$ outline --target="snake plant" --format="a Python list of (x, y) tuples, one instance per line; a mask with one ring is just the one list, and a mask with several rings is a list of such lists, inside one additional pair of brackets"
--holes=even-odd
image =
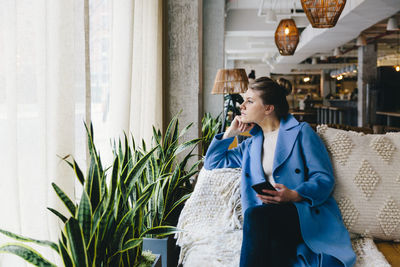
[[(124, 146), (120, 145), (118, 151), (114, 153), (115, 156), (110, 176), (103, 167), (98, 153), (93, 142), (93, 127), (87, 128), (88, 146), (90, 152), (88, 173), (87, 171), (86, 178), (74, 158), (68, 156), (63, 159), (73, 168), (76, 177), (83, 187), (81, 199), (78, 203), (74, 203), (56, 184), (52, 184), (55, 191), (67, 208), (69, 214), (64, 214), (52, 208), (47, 208), (53, 213), (65, 224), (60, 234), (58, 242), (47, 241), (32, 239), (3, 230), (0, 232), (23, 243), (10, 243), (0, 246), (0, 252), (18, 255), (35, 266), (56, 266), (35, 250), (25, 244), (30, 242), (49, 247), (58, 253), (66, 267), (75, 266), (136, 266), (141, 262), (142, 248), (142, 237), (148, 234), (157, 235), (167, 235), (178, 231), (175, 227), (164, 226), (150, 227), (142, 227), (147, 219), (147, 211), (148, 203), (162, 179), (155, 179), (144, 184), (140, 180), (150, 162), (154, 161), (154, 156), (159, 146), (153, 148), (135, 160), (126, 141)], [(109, 184), (105, 181), (109, 178)]]
[[(153, 133), (152, 142), (150, 145), (150, 151), (147, 151), (149, 145), (142, 141), (142, 148), (137, 147), (132, 136), (132, 162), (136, 162), (152, 152), (146, 164), (146, 168), (139, 179), (143, 187), (152, 186), (152, 192), (148, 202), (143, 209), (146, 215), (144, 224), (145, 230), (157, 227), (167, 227), (171, 225), (176, 225), (182, 204), (190, 197), (192, 190), (190, 180), (198, 171), (198, 166), (202, 160), (192, 161), (191, 158), (198, 156), (192, 152), (202, 139), (198, 138), (183, 142), (181, 140), (193, 124), (191, 123), (179, 132), (179, 114), (176, 114), (170, 122), (163, 137), (161, 131), (157, 130), (153, 127)], [(147, 232), (148, 236), (154, 237), (153, 233)], [(188, 151), (186, 155), (182, 156), (180, 154), (186, 151)], [(127, 169), (134, 167), (132, 166)]]

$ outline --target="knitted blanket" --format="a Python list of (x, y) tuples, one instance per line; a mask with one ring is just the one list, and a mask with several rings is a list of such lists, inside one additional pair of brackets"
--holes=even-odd
[[(203, 168), (199, 175), (195, 189), (190, 199), (188, 199), (183, 209), (179, 219), (178, 226), (183, 231), (175, 235), (178, 244), (181, 248), (179, 262), (188, 267), (206, 266), (217, 267), (239, 266), (241, 244), (242, 238), (242, 218), (240, 198), (240, 169), (216, 169), (209, 171)], [(357, 238), (352, 240), (353, 248), (357, 255), (357, 260), (356, 267), (372, 266), (377, 267), (385, 267), (390, 265), (376, 247), (372, 239), (368, 238)]]

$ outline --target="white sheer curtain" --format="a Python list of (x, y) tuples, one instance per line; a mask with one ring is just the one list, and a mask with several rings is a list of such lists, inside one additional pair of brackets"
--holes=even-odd
[[(84, 155), (84, 133), (83, 129), (84, 111), (84, 53), (83, 0), (65, 1), (26, 0), (2, 0), (0, 8), (0, 168), (0, 228), (8, 230), (38, 239), (57, 241), (59, 230), (58, 219), (45, 208), (52, 207), (58, 210), (65, 209), (51, 188), (51, 182), (56, 182), (72, 199), (74, 195), (74, 176), (69, 167), (57, 157), (69, 154), (83, 155), (77, 159), (81, 162)], [(25, 266), (24, 262), (18, 257), (6, 254), (0, 254), (0, 266)], [(39, 250), (50, 261), (57, 262), (56, 257), (48, 250)], [(0, 243), (4, 243), (7, 239), (1, 236)]]
[(113, 3), (112, 44), (112, 59), (110, 105), (108, 124), (109, 136), (113, 138), (121, 135), (122, 131), (133, 134), (137, 143), (143, 138), (147, 143), (151, 141), (153, 124), (156, 128), (162, 128), (162, 117), (163, 113), (162, 100), (162, 0), (120, 0)]
[[(84, 13), (82, 0), (2, 0), (0, 7), (0, 199), (0, 228), (39, 239), (57, 241), (60, 227), (58, 219), (45, 208), (51, 207), (68, 214), (51, 187), (51, 182), (56, 182), (72, 199), (74, 196), (74, 176), (72, 170), (57, 157), (73, 154), (84, 170), (85, 150), (85, 133), (83, 125), (85, 118), (85, 66)], [(90, 0), (90, 39), (92, 103), (91, 110), (97, 147), (106, 152), (109, 148), (109, 139), (121, 136), (122, 132), (132, 132), (136, 140), (145, 139), (148, 143), (152, 135), (152, 125), (162, 128), (162, 0)], [(19, 257), (0, 253), (0, 266), (26, 266)], [(35, 246), (49, 261), (57, 262), (57, 257), (48, 250)], [(10, 240), (0, 235), (0, 244)]]

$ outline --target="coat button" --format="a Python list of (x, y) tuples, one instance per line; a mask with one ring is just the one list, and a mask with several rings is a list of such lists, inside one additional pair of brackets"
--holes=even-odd
[(298, 173), (296, 174), (300, 173), (300, 169), (296, 168), (295, 171), (295, 173)]
[(320, 213), (319, 209), (315, 209), (315, 213), (318, 214)]
[(247, 173), (244, 174), (246, 175), (244, 176), (249, 177), (249, 174)]

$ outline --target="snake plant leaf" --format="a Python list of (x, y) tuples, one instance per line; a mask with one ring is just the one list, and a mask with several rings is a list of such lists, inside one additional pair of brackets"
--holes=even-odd
[(93, 240), (98, 233), (99, 227), (100, 222), (104, 215), (105, 216), (107, 215), (103, 214), (103, 209), (99, 206), (95, 211), (93, 215), (92, 222), (92, 226), (88, 245), (90, 246), (93, 241)]
[(146, 235), (155, 235), (158, 237), (163, 237), (180, 232), (182, 232), (183, 231), (177, 228), (178, 227), (170, 226), (157, 226), (143, 232), (140, 237), (144, 237)]
[(27, 246), (22, 244), (12, 243), (7, 243), (7, 244), (0, 246), (0, 253), (10, 253), (16, 255), (20, 257), (26, 261), (36, 266), (43, 267), (57, 267), (57, 266), (47, 260), (39, 253), (33, 249)]
[(84, 190), (83, 189), (79, 206), (77, 211), (76, 218), (77, 218), (82, 230), (84, 239), (85, 240), (86, 248), (88, 247), (91, 234), (92, 215), (92, 211), (91, 207), (90, 200), (86, 191)]
[(143, 239), (141, 238), (134, 238), (125, 242), (121, 250), (116, 253), (121, 253), (132, 249), (137, 247), (143, 243)]
[(172, 138), (170, 142), (173, 143), (177, 143), (178, 141), (179, 125), (179, 121), (177, 117), (175, 124), (174, 130), (172, 136)]
[(142, 147), (143, 151), (144, 151), (148, 150), (146, 148), (146, 144), (143, 138), (142, 141)]
[(49, 247), (58, 252), (58, 248), (57, 244), (50, 241), (44, 240), (39, 240), (30, 238), (20, 235), (15, 234), (11, 232), (1, 229), (0, 228), (0, 233), (1, 233), (16, 240), (26, 242), (30, 242), (35, 243), (40, 245)]
[(175, 152), (175, 155), (177, 155), (181, 152), (185, 150), (186, 148), (197, 144), (203, 140), (201, 138), (197, 138), (186, 142), (179, 145)]
[(194, 165), (190, 168), (189, 173), (194, 172), (192, 171), (199, 172), (199, 170), (198, 166), (202, 163), (205, 162), (201, 159), (199, 160), (193, 164)]
[(71, 257), (68, 252), (66, 247), (60, 239), (59, 241), (59, 253), (63, 262), (65, 267), (73, 267), (73, 265)]
[(177, 201), (174, 204), (169, 210), (169, 212), (165, 215), (164, 220), (166, 220), (173, 210), (188, 199), (189, 197), (190, 199), (191, 193), (190, 193), (188, 194), (187, 194), (182, 197)]
[(132, 132), (131, 135), (132, 148), (135, 153), (136, 150), (136, 146), (134, 138)]
[(67, 237), (68, 245), (74, 266), (79, 267), (89, 267), (88, 260), (82, 230), (79, 223), (75, 218), (71, 217), (67, 222), (65, 226), (66, 233)]
[(182, 130), (179, 136), (179, 138), (183, 136), (185, 133), (186, 135), (186, 133), (190, 128), (193, 124), (193, 122), (188, 125), (183, 129)]
[(132, 188), (133, 184), (139, 177), (142, 174), (143, 170), (146, 166), (147, 161), (157, 148), (158, 147), (156, 147), (151, 150), (138, 161), (129, 173), (127, 177), (124, 182), (128, 187), (128, 196)]
[(192, 171), (188, 173), (179, 179), (175, 185), (174, 190), (178, 187), (185, 183), (185, 182), (189, 181), (191, 177), (195, 174), (199, 172), (199, 170), (192, 170)]
[(157, 219), (158, 221), (157, 226), (161, 221), (162, 223), (162, 218), (164, 217), (165, 205), (164, 193), (162, 192), (165, 190), (161, 189), (163, 190), (156, 191), (157, 194), (157, 191), (159, 195), (158, 198), (158, 208), (157, 206), (158, 213), (158, 217)]
[(114, 241), (113, 242), (112, 246), (113, 250), (118, 251), (121, 247), (128, 228), (128, 227), (131, 223), (133, 217), (136, 211), (134, 210), (130, 210), (129, 212), (125, 214), (125, 215), (121, 220), (118, 225), (112, 239)]
[(129, 164), (128, 166), (128, 161), (130, 161), (129, 155), (131, 155), (128, 153), (129, 149), (127, 137), (124, 131), (124, 137), (125, 153), (123, 159), (122, 165), (122, 170), (121, 175), (122, 177), (126, 177), (127, 175)]
[(149, 199), (152, 195), (153, 193), (153, 189), (156, 183), (157, 182), (155, 182), (148, 185), (144, 188), (142, 193), (140, 197), (136, 202), (135, 204), (134, 211), (135, 212), (141, 208), (142, 206), (143, 205), (147, 203)]
[(165, 133), (165, 135), (163, 141), (163, 151), (166, 151), (169, 146), (170, 146), (171, 142), (171, 135), (175, 129), (174, 128), (176, 127), (174, 127), (178, 118), (176, 114), (171, 120), (169, 124)]
[(63, 160), (73, 169), (75, 173), (77, 178), (82, 185), (84, 184), (84, 176), (75, 159), (73, 159), (73, 163), (72, 163), (66, 159), (69, 157), (73, 157), (71, 155), (67, 155), (67, 156), (62, 158), (62, 160)]
[(87, 134), (88, 139), (87, 137), (88, 148), (90, 155), (94, 154), (95, 147), (94, 144), (93, 140), (94, 140), (93, 126), (91, 122), (90, 125), (90, 131), (86, 123), (84, 123), (84, 124)]
[(73, 168), (75, 172), (76, 176), (81, 184), (83, 185), (85, 180), (84, 177), (83, 173), (80, 168), (76, 161), (75, 160), (74, 158), (73, 163)]
[(96, 156), (91, 156), (91, 158), (88, 173), (88, 177), (85, 190), (88, 194), (91, 201), (92, 209), (96, 209), (101, 197), (100, 188), (100, 176), (98, 163), (96, 159)]
[(60, 198), (67, 208), (71, 213), (71, 215), (75, 215), (76, 209), (76, 208), (74, 204), (68, 196), (54, 183), (52, 183), (52, 185), (55, 191), (59, 198)]
[(65, 223), (67, 220), (67, 218), (59, 212), (56, 210), (52, 208), (48, 207), (46, 208), (58, 217), (60, 218), (63, 223)]
[(156, 144), (157, 145), (161, 145), (161, 136), (157, 131), (154, 126), (152, 127), (153, 133), (153, 137)]

